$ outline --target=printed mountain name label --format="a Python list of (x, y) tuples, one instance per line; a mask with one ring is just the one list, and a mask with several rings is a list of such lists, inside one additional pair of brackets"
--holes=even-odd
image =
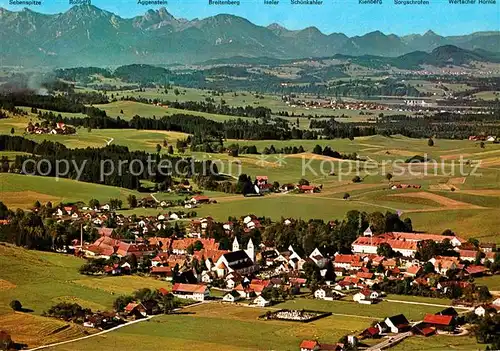
[(69, 0), (69, 5), (91, 5), (91, 0)]
[(138, 4), (141, 5), (151, 6), (152, 5), (168, 5), (168, 1), (164, 0), (138, 0)]
[(40, 6), (42, 5), (42, 1), (36, 0), (9, 0), (9, 5), (14, 5), (33, 6)]
[(294, 5), (322, 5), (323, 3), (323, 1), (319, 0), (291, 0), (291, 4)]
[(209, 0), (209, 5), (231, 5), (238, 6), (240, 5), (240, 1), (230, 0)]

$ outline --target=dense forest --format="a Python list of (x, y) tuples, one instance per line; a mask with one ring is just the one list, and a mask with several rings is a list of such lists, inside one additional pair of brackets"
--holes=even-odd
[(108, 99), (105, 95), (98, 93), (78, 93), (63, 95), (47, 95), (27, 94), (12, 94), (0, 95), (0, 108), (8, 110), (18, 106), (24, 106), (33, 108), (50, 110), (59, 112), (80, 113), (90, 116), (106, 116), (105, 112), (94, 107), (90, 106), (86, 106), (86, 104), (100, 104), (109, 103)]

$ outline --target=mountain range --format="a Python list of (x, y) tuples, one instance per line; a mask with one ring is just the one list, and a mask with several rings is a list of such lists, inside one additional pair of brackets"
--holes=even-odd
[(349, 37), (341, 33), (324, 34), (314, 26), (299, 30), (289, 30), (277, 24), (272, 24), (266, 27), (256, 25), (241, 17), (223, 14), (203, 19), (188, 20), (173, 17), (165, 8), (147, 11), (144, 15), (126, 19), (91, 5), (77, 5), (64, 13), (49, 15), (26, 9), (16, 12), (0, 8), (0, 39), (2, 43), (1, 61), (2, 65), (49, 66), (87, 66), (91, 65), (108, 66), (135, 63), (162, 64), (175, 63), (195, 63), (204, 61), (238, 56), (247, 57), (265, 57), (285, 59), (332, 56), (338, 54), (354, 56), (369, 55), (392, 57), (408, 54), (415, 51), (430, 52), (438, 47), (452, 45), (465, 50), (500, 52), (500, 31), (480, 32), (459, 36), (441, 36), (431, 31), (425, 33), (402, 36), (375, 31), (359, 36)]

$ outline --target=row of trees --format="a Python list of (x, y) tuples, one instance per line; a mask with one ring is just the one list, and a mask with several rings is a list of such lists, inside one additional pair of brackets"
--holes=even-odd
[[(45, 141), (39, 144), (30, 140), (15, 136), (1, 135), (0, 140), (0, 151), (20, 151), (32, 154), (33, 155), (17, 155), (13, 163), (7, 167), (6, 171), (29, 174), (76, 179), (87, 182), (103, 184), (131, 189), (139, 189), (141, 179), (146, 179), (159, 183), (169, 176), (180, 176), (188, 178), (196, 174), (217, 174), (217, 166), (210, 161), (197, 161), (168, 155), (151, 155), (145, 152), (139, 151), (130, 152), (126, 146), (111, 145), (101, 148), (69, 149), (57, 142)], [(61, 161), (67, 161), (63, 166)], [(59, 163), (60, 167), (56, 167)]]

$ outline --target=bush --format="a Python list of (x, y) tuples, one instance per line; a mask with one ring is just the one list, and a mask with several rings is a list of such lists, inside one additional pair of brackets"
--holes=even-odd
[(22, 309), (22, 305), (20, 301), (16, 300), (12, 300), (10, 303), (10, 307), (15, 311), (21, 311)]
[(363, 180), (358, 176), (356, 176), (352, 178), (352, 182), (355, 183), (359, 183)]

